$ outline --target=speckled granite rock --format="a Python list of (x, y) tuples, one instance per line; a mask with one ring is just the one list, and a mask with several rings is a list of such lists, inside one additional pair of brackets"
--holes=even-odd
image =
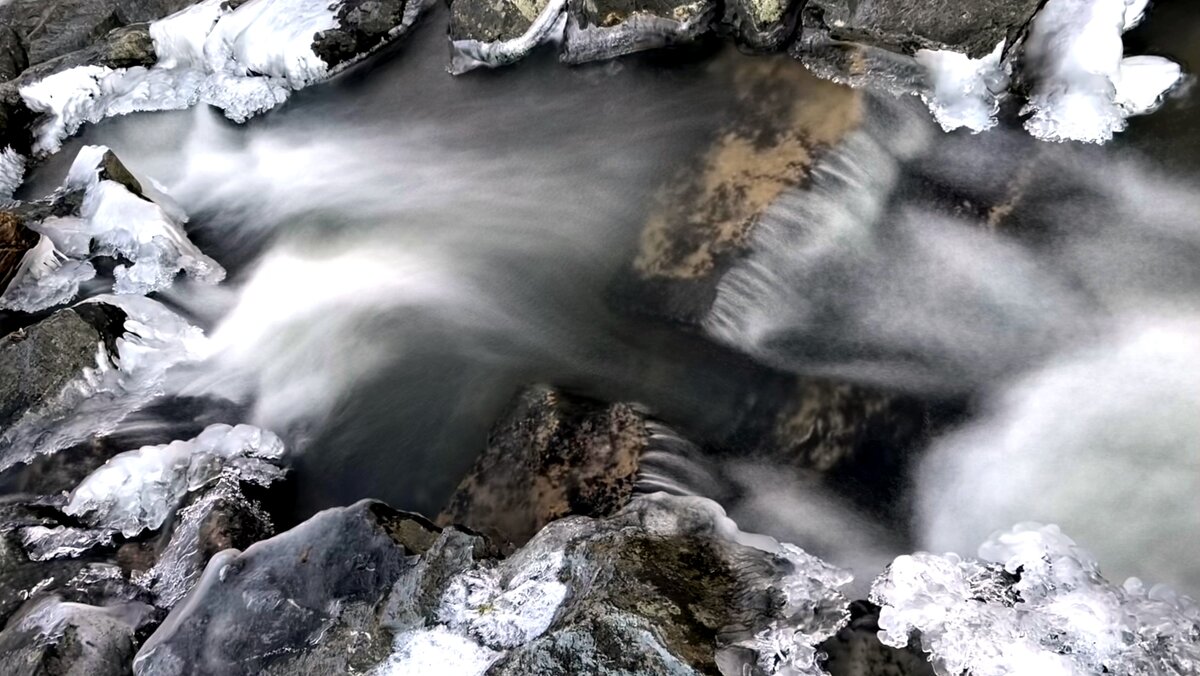
[(716, 15), (717, 4), (710, 0), (569, 0), (567, 14), (568, 18), (561, 57), (562, 61), (573, 64), (616, 57), (635, 52), (693, 41), (709, 30)]
[(482, 533), (504, 548), (520, 547), (547, 523), (567, 515), (606, 516), (619, 510), (631, 498), (640, 460), (651, 439), (645, 416), (628, 404), (605, 404), (539, 386), (522, 391), (496, 423), (489, 436), (489, 443), (469, 475), (464, 479), (437, 522), (462, 524)]
[(567, 0), (453, 0), (450, 4), (449, 36), (451, 44), (451, 61), (448, 70), (453, 74), (461, 74), (479, 67), (496, 67), (510, 64), (525, 56), (530, 50), (554, 36), (561, 35)]

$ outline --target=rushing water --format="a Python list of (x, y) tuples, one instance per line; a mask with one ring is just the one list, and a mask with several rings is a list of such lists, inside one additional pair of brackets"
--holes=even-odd
[[(582, 68), (563, 68), (547, 53), (504, 71), (447, 77), (443, 34), (419, 29), (409, 40), (327, 85), (301, 93), (281, 110), (239, 129), (205, 111), (114, 119), (88, 130), (80, 141), (110, 145), (132, 167), (159, 180), (192, 216), (196, 241), (233, 272), (221, 289), (178, 284), (166, 297), (210, 330), (215, 352), (201, 368), (177, 374), (172, 385), (180, 395), (230, 398), (245, 405), (247, 421), (276, 429), (296, 451), (298, 514), (371, 495), (414, 510), (436, 511), (484, 442), (488, 426), (519, 385), (542, 380), (611, 399), (644, 401), (664, 419), (701, 439), (720, 434), (765, 375), (738, 351), (778, 368), (859, 381), (968, 405), (968, 420), (933, 443), (915, 479), (918, 545), (968, 553), (993, 530), (1024, 520), (1059, 522), (1119, 575), (1137, 573), (1200, 591), (1200, 231), (1194, 185), (1195, 96), (1189, 91), (1106, 149), (1043, 145), (1001, 130), (978, 137), (932, 134), (901, 104), (880, 107), (884, 130), (913, 129), (898, 139), (851, 137), (809, 190), (774, 207), (751, 255), (726, 281), (707, 325), (721, 343), (611, 311), (604, 292), (630, 259), (656, 185), (685, 164), (729, 112), (713, 63), (737, 54), (638, 57)], [(866, 568), (907, 547), (818, 488), (780, 478), (762, 468), (734, 466), (726, 472), (746, 496), (734, 514), (805, 546), (824, 538), (838, 546), (816, 553)], [(1037, 161), (1012, 228), (990, 229), (963, 217), (945, 195), (1002, 198), (1009, 186), (996, 183), (1015, 163)], [(30, 193), (54, 184), (69, 147), (36, 175)], [(1153, 39), (1155, 19), (1136, 38)]]

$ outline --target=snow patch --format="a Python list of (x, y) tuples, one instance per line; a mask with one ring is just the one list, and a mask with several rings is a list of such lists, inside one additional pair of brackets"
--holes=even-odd
[(403, 632), (395, 636), (392, 653), (387, 660), (370, 672), (371, 676), (482, 676), (493, 663), (503, 654), (481, 646), (468, 638), (452, 632), (443, 626), (434, 626), (434, 628)]

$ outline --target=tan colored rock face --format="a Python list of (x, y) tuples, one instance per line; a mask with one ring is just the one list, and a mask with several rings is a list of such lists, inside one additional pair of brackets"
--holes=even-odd
[(38, 235), (24, 226), (22, 218), (12, 211), (0, 211), (0, 293), (6, 287), (12, 279), (25, 253), (37, 243)]
[(522, 393), (493, 429), (488, 446), (438, 519), (439, 524), (460, 523), (486, 535), (503, 546), (520, 546), (550, 521), (569, 515), (604, 516), (619, 510), (631, 497), (641, 455), (649, 439), (644, 418), (627, 404), (604, 404), (568, 396), (546, 388), (532, 388)]
[(782, 58), (739, 59), (729, 72), (739, 100), (731, 118), (700, 161), (698, 169), (676, 177), (663, 187), (657, 204), (643, 230), (640, 249), (633, 267), (641, 277), (679, 280), (704, 278), (716, 272), (723, 258), (742, 250), (758, 218), (784, 190), (804, 184), (813, 161), (823, 149), (834, 144), (857, 125), (861, 116), (859, 93), (818, 79), (790, 59)]

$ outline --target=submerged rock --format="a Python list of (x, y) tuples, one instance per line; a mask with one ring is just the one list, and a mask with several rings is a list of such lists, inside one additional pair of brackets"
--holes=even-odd
[(437, 521), (442, 524), (459, 523), (482, 533), (504, 548), (519, 547), (549, 522), (567, 515), (608, 516), (623, 507), (632, 495), (641, 458), (651, 439), (645, 416), (628, 404), (606, 404), (566, 394), (546, 387), (532, 387), (520, 393), (492, 429), (488, 445)]
[(744, 253), (763, 215), (785, 191), (805, 184), (815, 159), (859, 124), (861, 102), (857, 92), (822, 81), (784, 57), (765, 57), (753, 60), (737, 59), (726, 71), (731, 85), (737, 91), (737, 101), (726, 125), (718, 131), (711, 145), (694, 165), (666, 182), (642, 231), (640, 246), (628, 274), (614, 285), (613, 301), (623, 308), (686, 323), (698, 323), (711, 308), (719, 280)]
[(709, 30), (716, 16), (718, 6), (711, 0), (569, 0), (561, 61), (574, 64), (616, 57), (631, 53), (694, 41)]

